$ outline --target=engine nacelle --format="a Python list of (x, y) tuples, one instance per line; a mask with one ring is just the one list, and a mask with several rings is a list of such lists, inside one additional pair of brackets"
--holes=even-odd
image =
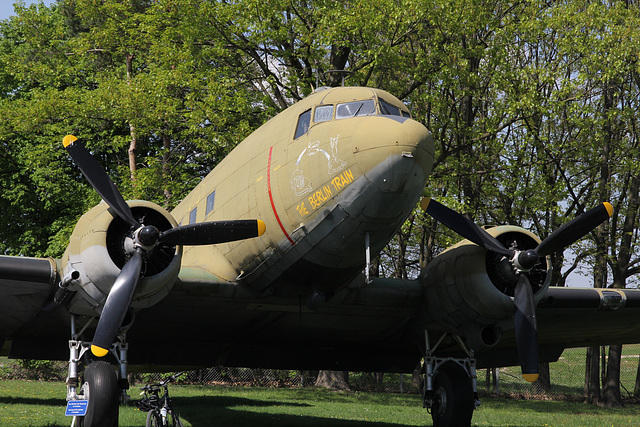
[[(130, 228), (106, 203), (100, 203), (81, 217), (72, 234), (69, 245), (61, 261), (65, 277), (78, 277), (68, 283), (69, 296), (64, 302), (72, 314), (92, 316), (99, 315), (108, 294), (116, 278), (127, 260), (126, 249), (133, 243), (129, 236)], [(135, 310), (152, 306), (164, 298), (171, 290), (179, 273), (183, 247), (160, 244), (145, 256), (145, 261), (142, 271), (142, 278), (137, 287), (130, 307)], [(153, 203), (145, 201), (127, 201), (133, 215), (142, 224), (156, 226), (160, 232), (176, 227), (176, 222), (168, 211)]]
[[(468, 345), (475, 350), (483, 350), (498, 343), (502, 330), (513, 327), (514, 304), (513, 299), (514, 291), (518, 278), (508, 259), (503, 256), (487, 250), (467, 240), (463, 240), (445, 251), (430, 262), (419, 278), (424, 287), (427, 328), (451, 333), (465, 337)], [(507, 248), (515, 250), (523, 250), (535, 248), (541, 240), (532, 233), (520, 227), (510, 226), (499, 226), (486, 230)], [(540, 301), (549, 286), (551, 278), (551, 268), (550, 259), (542, 259), (528, 274), (536, 302)]]

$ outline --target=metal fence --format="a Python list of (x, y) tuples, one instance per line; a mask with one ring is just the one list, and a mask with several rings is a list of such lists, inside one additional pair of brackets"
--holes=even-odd
[[(538, 383), (529, 384), (521, 378), (519, 367), (478, 370), (477, 375), (478, 388), (481, 393), (487, 393), (529, 398), (560, 399), (580, 399), (584, 392), (586, 349), (567, 349), (557, 362), (550, 364), (550, 388)], [(284, 370), (214, 367), (189, 372), (180, 379), (180, 383), (216, 386), (270, 387), (307, 387), (315, 384), (319, 372)], [(420, 380), (417, 375), (403, 374), (348, 372), (348, 387), (355, 391), (369, 391), (403, 393), (418, 393)], [(0, 379), (14, 379), (64, 381), (67, 374), (67, 362), (59, 362), (16, 360), (9, 360), (3, 357), (0, 361)], [(621, 389), (623, 396), (632, 396), (635, 386), (640, 350), (640, 345), (624, 346), (621, 370)], [(167, 373), (149, 373), (145, 374), (131, 374), (129, 379), (132, 386), (160, 381)]]
[[(512, 367), (496, 369), (485, 369), (477, 371), (478, 389), (484, 392), (530, 398), (551, 399), (581, 399), (585, 393), (586, 348), (565, 349), (557, 362), (549, 364), (550, 384), (543, 384), (539, 382), (529, 383), (522, 379), (519, 367)], [(621, 394), (623, 398), (633, 396), (638, 372), (640, 345), (623, 346), (620, 377)], [(609, 348), (604, 347), (602, 352), (606, 357)], [(603, 370), (600, 376), (604, 376)]]

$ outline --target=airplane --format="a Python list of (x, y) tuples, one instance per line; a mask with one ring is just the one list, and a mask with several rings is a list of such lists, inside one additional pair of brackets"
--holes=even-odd
[[(103, 200), (80, 218), (60, 259), (0, 256), (0, 333), (3, 354), (13, 358), (68, 360), (67, 400), (87, 402), (80, 416), (86, 426), (117, 426), (119, 401), (126, 393), (129, 370), (219, 366), (311, 370), (411, 372), (422, 363), (422, 399), (436, 426), (469, 426), (477, 404), (476, 368), (521, 365), (525, 380), (536, 380), (539, 362), (555, 361), (566, 347), (640, 342), (640, 290), (552, 288), (549, 255), (575, 242), (610, 217), (612, 206), (605, 202), (570, 221), (543, 240), (521, 227), (510, 225), (483, 228), (437, 201), (422, 195), (434, 162), (434, 142), (430, 133), (398, 98), (383, 90), (364, 87), (322, 88), (280, 113), (247, 137), (170, 212), (151, 202), (125, 199), (79, 138), (68, 134), (62, 145)], [(426, 212), (465, 238), (432, 260), (415, 280), (368, 277), (369, 261), (384, 248), (418, 204)]]

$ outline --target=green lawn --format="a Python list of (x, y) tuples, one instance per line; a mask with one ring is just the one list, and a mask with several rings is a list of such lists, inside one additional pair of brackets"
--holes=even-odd
[[(306, 426), (420, 426), (431, 425), (430, 416), (422, 407), (418, 395), (351, 392), (334, 392), (312, 388), (273, 389), (261, 388), (194, 386), (175, 385), (169, 389), (174, 396), (174, 406), (185, 421), (185, 426)], [(486, 398), (474, 415), (472, 423), (479, 426), (599, 426), (637, 426), (640, 422), (640, 406), (634, 405), (619, 409), (605, 409), (574, 402), (515, 400), (499, 398)], [(0, 381), (0, 426), (69, 426), (72, 420), (64, 416), (65, 396), (66, 389), (64, 383), (11, 380)], [(121, 407), (120, 426), (143, 426), (146, 414), (139, 411), (134, 406)], [(131, 396), (138, 399), (137, 388), (132, 388)]]
[[(570, 396), (578, 398), (583, 395), (585, 368), (586, 348), (581, 348), (565, 349), (558, 361), (550, 364), (551, 389), (550, 397), (565, 396)], [(621, 366), (621, 387), (623, 396), (634, 392), (638, 363), (638, 356), (640, 352), (640, 345), (624, 345)], [(538, 394), (533, 386), (522, 379), (519, 366), (500, 368), (499, 393), (533, 395)], [(492, 391), (491, 387), (486, 387), (486, 370), (482, 369), (477, 372), (479, 390)]]

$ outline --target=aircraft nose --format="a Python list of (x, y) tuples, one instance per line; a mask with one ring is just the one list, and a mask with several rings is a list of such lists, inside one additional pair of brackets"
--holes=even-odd
[(414, 120), (402, 117), (390, 116), (392, 117), (377, 117), (375, 125), (371, 124), (360, 131), (364, 136), (360, 138), (359, 145), (354, 149), (358, 164), (368, 180), (382, 192), (398, 193), (407, 191), (407, 186), (414, 188), (418, 186), (421, 191), (430, 172), (433, 164), (434, 148), (433, 138), (425, 126)]

